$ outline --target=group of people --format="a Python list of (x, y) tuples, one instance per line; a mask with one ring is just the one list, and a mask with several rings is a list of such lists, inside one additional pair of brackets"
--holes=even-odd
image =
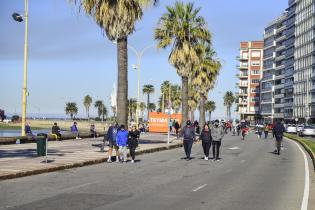
[(134, 163), (135, 161), (135, 151), (138, 146), (138, 142), (140, 137), (140, 131), (137, 130), (135, 125), (132, 125), (127, 131), (124, 125), (118, 125), (118, 123), (113, 124), (115, 125), (110, 126), (107, 133), (104, 137), (104, 141), (108, 141), (109, 150), (108, 153), (109, 156), (107, 162), (112, 162), (112, 155), (113, 149), (115, 150), (116, 154), (116, 162), (127, 162), (127, 147), (129, 148), (129, 152), (131, 157), (131, 162)]
[[(219, 161), (220, 159), (219, 155), (220, 153), (220, 148), (225, 132), (223, 125), (218, 121), (220, 120), (215, 120), (212, 126), (210, 123), (206, 123), (203, 128), (200, 135), (199, 140), (201, 140), (204, 153), (204, 158), (205, 160), (209, 160), (209, 153), (211, 145), (212, 145), (212, 149), (213, 155), (212, 159), (215, 161)], [(188, 120), (185, 127), (181, 130), (180, 135), (183, 139), (183, 143), (186, 157), (184, 158), (187, 160), (191, 160), (191, 151), (194, 141), (196, 141), (195, 128), (192, 124), (191, 121)]]

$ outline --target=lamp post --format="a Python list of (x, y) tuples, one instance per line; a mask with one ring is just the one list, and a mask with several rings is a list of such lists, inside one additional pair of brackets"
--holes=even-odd
[(131, 45), (128, 44), (128, 46), (135, 54), (137, 58), (137, 61), (135, 65), (133, 65), (133, 69), (138, 70), (138, 80), (137, 84), (138, 88), (137, 105), (136, 118), (136, 123), (137, 123), (136, 127), (138, 128), (139, 124), (139, 113), (140, 95), (140, 73), (141, 59), (143, 55), (145, 52), (146, 51), (151, 48), (155, 46), (154, 45), (150, 45), (146, 47), (139, 51)]
[(24, 136), (25, 136), (25, 131), (26, 117), (27, 97), (27, 68), (28, 48), (28, 0), (25, 0), (25, 7), (24, 14), (23, 16), (17, 13), (13, 13), (12, 16), (14, 20), (18, 22), (22, 22), (24, 17), (25, 21), (25, 31), (24, 50), (24, 74), (23, 81), (22, 100), (22, 123), (21, 127), (22, 127), (21, 131), (21, 135)]

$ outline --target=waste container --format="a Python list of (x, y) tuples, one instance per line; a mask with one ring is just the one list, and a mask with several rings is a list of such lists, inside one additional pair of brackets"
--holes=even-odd
[(41, 137), (42, 138), (38, 138), (36, 139), (37, 145), (37, 156), (46, 156), (46, 146), (47, 146), (46, 144), (47, 134), (43, 133), (39, 133), (38, 135), (37, 133), (37, 137)]

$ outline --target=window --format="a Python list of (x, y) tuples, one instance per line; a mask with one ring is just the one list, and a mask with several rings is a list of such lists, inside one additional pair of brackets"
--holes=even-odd
[(259, 93), (259, 89), (255, 88), (256, 89), (251, 89), (251, 93)]
[(261, 57), (261, 55), (260, 51), (252, 51), (251, 56), (254, 57)]
[(251, 66), (260, 66), (260, 61), (252, 61), (251, 64)]
[(260, 70), (252, 70), (251, 73), (253, 75), (260, 75)]
[(251, 97), (251, 102), (259, 102), (259, 97), (253, 97), (252, 99)]
[(260, 80), (259, 82), (259, 79), (252, 79), (251, 82), (253, 84), (259, 84)]

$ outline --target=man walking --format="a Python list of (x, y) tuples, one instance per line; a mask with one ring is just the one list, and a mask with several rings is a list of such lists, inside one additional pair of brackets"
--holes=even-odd
[(118, 123), (116, 123), (109, 127), (106, 137), (105, 135), (104, 138), (104, 142), (105, 140), (109, 141), (109, 150), (108, 152), (109, 156), (107, 162), (112, 162), (111, 158), (113, 149), (114, 148), (116, 152), (116, 162), (119, 162), (119, 158), (117, 142), (116, 141), (117, 135), (119, 128)]
[(275, 136), (275, 140), (276, 150), (274, 152), (279, 155), (280, 155), (282, 139), (283, 139), (283, 133), (285, 132), (285, 128), (283, 124), (283, 122), (278, 121), (274, 127), (273, 130)]
[(186, 158), (184, 158), (188, 161), (191, 160), (190, 154), (191, 154), (192, 145), (195, 138), (195, 128), (191, 125), (191, 121), (189, 119), (186, 123), (186, 125), (181, 132), (181, 135), (179, 136), (183, 136), (183, 143), (186, 156)]
[(215, 120), (213, 128), (211, 129), (212, 139), (212, 143), (213, 157), (213, 161), (219, 161), (219, 154), (221, 143), (222, 140), (225, 133), (225, 131), (222, 125), (219, 124), (219, 120)]

